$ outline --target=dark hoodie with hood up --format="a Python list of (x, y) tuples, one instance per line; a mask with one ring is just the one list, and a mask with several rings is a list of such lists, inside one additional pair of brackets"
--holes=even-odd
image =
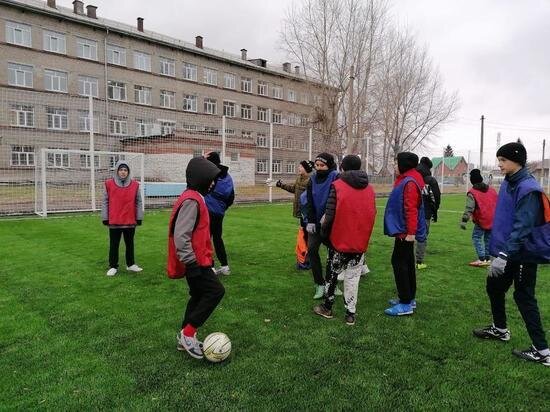
[(439, 208), (441, 199), (441, 194), (439, 186), (437, 180), (432, 176), (430, 168), (422, 162), (418, 164), (417, 170), (422, 176), (424, 180), (425, 185), (428, 185), (431, 190), (433, 194), (433, 204), (426, 190), (422, 191), (425, 212), (425, 216), (426, 220), (434, 219), (432, 220), (437, 223), (437, 212)]

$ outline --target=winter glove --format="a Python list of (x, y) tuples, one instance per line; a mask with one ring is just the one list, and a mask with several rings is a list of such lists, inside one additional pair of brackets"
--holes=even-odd
[(142, 224), (142, 220), (138, 220), (136, 221), (138, 226), (141, 226)]
[(306, 227), (306, 231), (311, 234), (314, 234), (316, 231), (316, 225), (313, 223), (308, 223)]
[(104, 220), (102, 221), (103, 225), (108, 226), (109, 225), (109, 221), (108, 220)]
[(266, 179), (266, 181), (265, 181), (267, 186), (272, 187), (276, 185), (276, 182), (273, 181), (273, 179), (268, 179), (270, 178)]
[(276, 182), (276, 186), (280, 188), (281, 188), (283, 184), (281, 180), (279, 180)]
[(460, 224), (460, 228), (463, 230), (466, 230), (466, 222), (461, 222)]
[(506, 265), (507, 265), (507, 261), (504, 257), (499, 256), (492, 261), (489, 270), (488, 277), (499, 277), (504, 273)]

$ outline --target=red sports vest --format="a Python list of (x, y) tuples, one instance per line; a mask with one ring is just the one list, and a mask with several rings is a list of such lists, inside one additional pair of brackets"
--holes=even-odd
[(133, 179), (127, 187), (121, 187), (116, 184), (112, 177), (105, 182), (105, 186), (108, 196), (109, 201), (108, 212), (109, 225), (136, 225), (136, 196), (139, 189), (139, 183)]
[(210, 238), (210, 225), (208, 209), (202, 196), (196, 190), (186, 189), (180, 196), (174, 204), (170, 219), (169, 228), (168, 249), (167, 272), (169, 278), (175, 279), (184, 277), (186, 271), (185, 266), (178, 258), (174, 240), (174, 233), (175, 219), (184, 200), (191, 199), (195, 200), (199, 206), (198, 220), (192, 233), (191, 240), (192, 248), (195, 254), (198, 265), (206, 267), (212, 266), (213, 262), (212, 258), (213, 254), (212, 246)]
[(336, 212), (330, 236), (330, 240), (333, 246), (338, 252), (351, 253), (364, 253), (367, 249), (370, 238), (373, 228), (376, 214), (375, 195), (374, 191), (370, 185), (363, 189), (355, 189), (340, 179), (334, 182), (333, 185), (336, 191)]
[(478, 224), (483, 230), (489, 230), (492, 228), (498, 196), (497, 192), (492, 188), (490, 186), (487, 192), (483, 192), (473, 188), (468, 191), (473, 196), (476, 203), (476, 207), (473, 213), (472, 219), (474, 223)]

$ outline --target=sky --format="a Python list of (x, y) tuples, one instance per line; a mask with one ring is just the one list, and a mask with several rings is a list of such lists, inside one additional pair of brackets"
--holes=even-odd
[[(461, 105), (453, 121), (444, 127), (420, 155), (439, 156), (447, 144), (451, 145), (455, 155), (461, 155), (475, 164), (479, 163), (481, 116), (485, 115), (484, 144), (484, 165), (494, 166), (497, 146), (497, 134), (501, 133), (501, 144), (521, 138), (528, 151), (528, 160), (542, 160), (542, 139), (547, 139), (546, 158), (550, 157), (550, 54), (547, 47), (550, 36), (550, 1), (544, 0), (390, 0), (390, 14), (396, 23), (407, 28), (416, 35), (419, 43), (427, 47), (433, 62), (439, 71), (449, 92), (458, 91)], [(138, 16), (144, 18), (145, 29), (191, 42), (198, 34), (203, 36), (204, 46), (240, 55), (240, 48), (248, 49), (248, 58), (265, 58), (269, 64), (279, 64), (288, 60), (279, 46), (279, 32), (287, 9), (299, 0), (212, 0), (205, 1), (174, 0), (93, 0), (92, 4), (98, 6), (98, 16), (134, 25)], [(71, 0), (56, 0), (61, 6), (72, 7)]]

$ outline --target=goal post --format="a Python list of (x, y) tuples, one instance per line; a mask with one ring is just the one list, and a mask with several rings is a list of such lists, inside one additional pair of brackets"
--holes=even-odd
[(100, 210), (103, 197), (104, 181), (114, 176), (116, 163), (120, 160), (126, 161), (130, 169), (130, 176), (140, 182), (140, 190), (143, 201), (143, 208), (145, 207), (144, 186), (144, 154), (135, 152), (120, 152), (61, 149), (51, 149), (43, 148), (36, 162), (35, 169), (35, 214), (44, 217), (51, 213), (83, 212)]

